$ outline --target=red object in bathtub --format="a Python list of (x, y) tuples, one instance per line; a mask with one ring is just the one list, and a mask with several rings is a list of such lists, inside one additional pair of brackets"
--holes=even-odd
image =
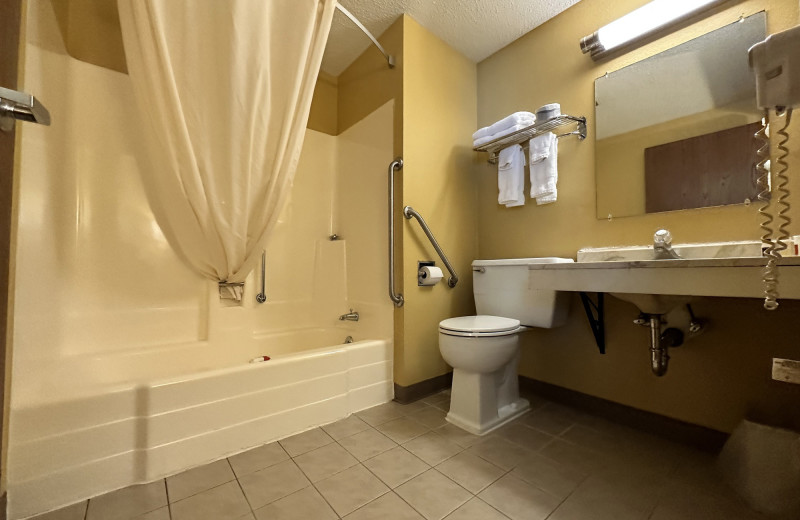
[(260, 356), (250, 360), (250, 363), (258, 363), (270, 360), (270, 357), (268, 356)]

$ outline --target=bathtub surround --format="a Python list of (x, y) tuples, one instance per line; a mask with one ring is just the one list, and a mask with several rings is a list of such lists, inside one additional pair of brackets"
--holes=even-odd
[[(158, 0), (118, 0), (128, 71), (149, 145), (143, 162), (149, 166), (141, 170), (144, 187), (157, 222), (179, 257), (201, 276), (221, 282), (243, 282), (257, 262), (289, 194), (301, 152), (314, 89), (334, 11), (336, 0), (255, 3), (237, 0), (202, 5)], [(227, 285), (220, 288), (221, 297), (241, 301), (241, 287)]]
[[(303, 386), (298, 374), (294, 405), (287, 399), (263, 403), (294, 408), (269, 412), (250, 405), (251, 417), (227, 421), (234, 447), (198, 431), (182, 430), (169, 442), (169, 418), (209, 408), (198, 401), (171, 413), (168, 402), (156, 413), (152, 396), (189, 380), (203, 380), (208, 371), (267, 368), (272, 361), (296, 352), (327, 346), (338, 356), (347, 335), (355, 338), (355, 347), (364, 342), (392, 342), (392, 305), (384, 295), (387, 266), (385, 212), (386, 176), (378, 175), (392, 159), (394, 105), (380, 106), (336, 137), (308, 130), (291, 194), (267, 246), (266, 304), (257, 304), (258, 276), (246, 279), (243, 306), (222, 307), (214, 284), (195, 275), (177, 257), (157, 226), (142, 189), (136, 151), (143, 146), (129, 76), (79, 61), (66, 54), (50, 2), (30, 2), (29, 9), (24, 84), (52, 104), (53, 126), (22, 132), (16, 250), (13, 381), (10, 408), (11, 440), (7, 477), (20, 500), (39, 483), (66, 503), (145, 479), (147, 471), (180, 471), (148, 463), (148, 458), (170, 450), (167, 466), (183, 461), (184, 469), (266, 441), (284, 426), (253, 429), (265, 439), (237, 438), (247, 421), (268, 423), (280, 417), (300, 430), (319, 423), (300, 424), (290, 417), (330, 417), (352, 411), (347, 380), (375, 398), (361, 407), (391, 398), (391, 357), (367, 363), (370, 368), (333, 370)], [(86, 441), (79, 461), (67, 453), (35, 460), (61, 467), (28, 464), (25, 442), (31, 440), (48, 452), (58, 443), (82, 439)], [(78, 478), (97, 467), (99, 459), (108, 463), (108, 478)], [(360, 322), (339, 322), (337, 318), (351, 307), (360, 311)], [(249, 397), (232, 393), (230, 404), (269, 391), (270, 378)], [(258, 355), (271, 355), (271, 361), (252, 365), (247, 362)], [(11, 500), (12, 511), (21, 511), (34, 506)], [(45, 430), (25, 419), (38, 417), (49, 427)], [(66, 424), (46, 409), (62, 411)], [(206, 447), (183, 452), (194, 441)], [(178, 420), (178, 426), (188, 428), (196, 422)], [(334, 232), (343, 239), (329, 241)], [(224, 398), (207, 395), (211, 402)]]

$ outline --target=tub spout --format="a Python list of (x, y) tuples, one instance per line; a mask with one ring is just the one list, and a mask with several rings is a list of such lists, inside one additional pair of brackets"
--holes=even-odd
[(359, 314), (358, 312), (354, 312), (352, 308), (351, 308), (349, 313), (345, 314), (339, 316), (339, 320), (342, 321), (359, 321)]

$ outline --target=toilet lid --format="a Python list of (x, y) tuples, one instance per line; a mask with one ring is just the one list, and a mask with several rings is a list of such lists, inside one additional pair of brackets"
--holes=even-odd
[(513, 331), (519, 328), (521, 322), (516, 319), (502, 317), (483, 315), (451, 318), (441, 321), (439, 325), (441, 329), (457, 332), (486, 333), (493, 333)]

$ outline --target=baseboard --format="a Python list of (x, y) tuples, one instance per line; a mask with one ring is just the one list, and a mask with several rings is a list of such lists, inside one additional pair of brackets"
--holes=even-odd
[(452, 372), (451, 372), (407, 386), (402, 386), (396, 383), (394, 385), (394, 390), (395, 396), (394, 400), (402, 404), (407, 404), (418, 400), (433, 394), (437, 392), (451, 387), (452, 383)]
[(578, 409), (603, 418), (677, 442), (692, 446), (705, 451), (716, 453), (721, 449), (729, 435), (720, 431), (671, 418), (565, 388), (522, 376), (519, 376), (520, 389), (540, 396), (546, 399)]

